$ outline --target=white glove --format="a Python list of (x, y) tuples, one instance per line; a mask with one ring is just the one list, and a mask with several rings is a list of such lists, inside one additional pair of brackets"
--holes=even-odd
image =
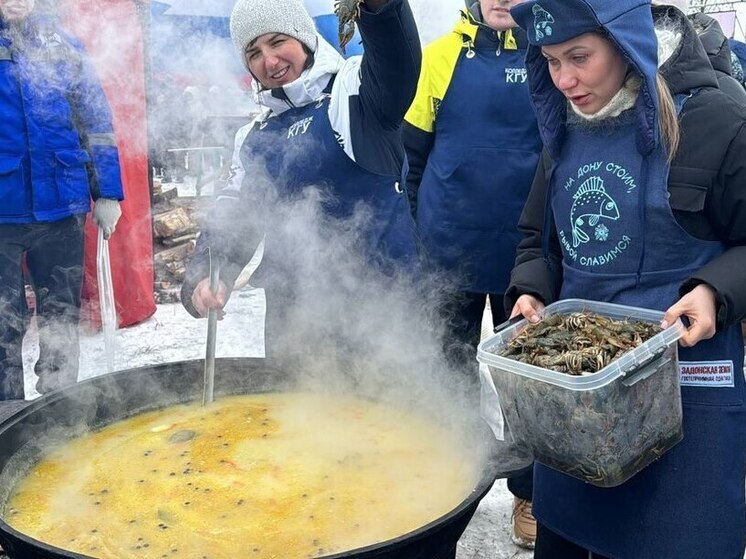
[(93, 214), (93, 221), (103, 232), (104, 238), (108, 240), (115, 229), (118, 221), (121, 215), (121, 208), (118, 200), (107, 198), (100, 198), (94, 203)]

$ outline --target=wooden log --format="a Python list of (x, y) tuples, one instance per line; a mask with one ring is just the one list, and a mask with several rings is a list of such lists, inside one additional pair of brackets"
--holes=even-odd
[(164, 267), (156, 267), (154, 271), (154, 281), (155, 279), (154, 287), (159, 289), (158, 285), (167, 284), (171, 285), (176, 281), (170, 272)]
[(168, 205), (171, 200), (175, 199), (178, 195), (178, 190), (175, 188), (163, 191), (164, 190), (158, 191), (159, 192), (154, 191), (153, 196), (153, 203), (155, 204)]
[(174, 303), (180, 302), (180, 287), (175, 287), (173, 288), (165, 289), (161, 290), (157, 289), (154, 292), (154, 297), (157, 304), (161, 304)]
[(172, 277), (181, 282), (185, 281), (186, 271), (186, 267), (184, 261), (178, 261), (174, 262), (166, 263), (165, 268), (170, 273)]
[(168, 263), (175, 262), (184, 262), (190, 257), (194, 250), (196, 243), (195, 241), (190, 241), (186, 243), (162, 250), (154, 255), (154, 262), (156, 266), (164, 266)]
[(180, 206), (154, 216), (153, 228), (155, 237), (159, 239), (178, 237), (197, 230), (197, 224), (191, 217), (188, 211)]
[(171, 247), (185, 243), (191, 241), (196, 240), (197, 234), (196, 232), (191, 233), (177, 237), (171, 238), (165, 238), (161, 240), (162, 244), (166, 247)]

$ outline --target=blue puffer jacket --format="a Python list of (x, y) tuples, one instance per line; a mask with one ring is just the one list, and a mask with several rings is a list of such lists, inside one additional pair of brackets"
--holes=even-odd
[(100, 84), (81, 44), (63, 33), (53, 19), (45, 17), (30, 17), (20, 25), (11, 28), (0, 22), (0, 223), (20, 223), (55, 221), (90, 211), (90, 199), (106, 198), (123, 199), (118, 153), (113, 132), (110, 109)]

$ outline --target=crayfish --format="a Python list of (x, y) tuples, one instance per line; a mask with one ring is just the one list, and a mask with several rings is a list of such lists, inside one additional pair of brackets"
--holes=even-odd
[(338, 34), (340, 47), (343, 53), (346, 52), (345, 48), (355, 33), (355, 22), (360, 16), (360, 10), (363, 0), (335, 0), (334, 6), (334, 10), (339, 22)]
[(655, 324), (632, 320), (617, 320), (587, 312), (577, 312), (567, 315), (549, 315), (540, 322), (528, 326), (510, 341), (508, 345), (501, 351), (500, 355), (532, 365), (574, 375), (592, 374), (603, 368), (626, 352), (632, 350), (660, 332), (660, 328)]

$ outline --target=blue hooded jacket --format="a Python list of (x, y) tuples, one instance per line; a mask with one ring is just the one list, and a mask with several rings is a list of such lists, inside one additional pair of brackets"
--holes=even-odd
[(118, 152), (114, 137), (110, 107), (82, 46), (75, 40), (62, 32), (53, 18), (32, 15), (16, 27), (10, 28), (0, 20), (0, 223), (22, 223), (55, 221), (90, 211), (91, 198), (123, 199)]
[(530, 91), (536, 112), (543, 141), (550, 155), (555, 158), (559, 155), (564, 140), (564, 129), (567, 118), (567, 101), (563, 94), (554, 86), (548, 68), (548, 64), (541, 51), (542, 46), (562, 43), (589, 32), (601, 32), (610, 39), (631, 66), (643, 79), (638, 100), (635, 108), (637, 127), (637, 148), (642, 155), (649, 155), (657, 146), (659, 141), (658, 126), (658, 103), (656, 91), (657, 57), (657, 43), (649, 0), (533, 0), (514, 7), (511, 14), (519, 26), (526, 31), (530, 43), (526, 60)]

